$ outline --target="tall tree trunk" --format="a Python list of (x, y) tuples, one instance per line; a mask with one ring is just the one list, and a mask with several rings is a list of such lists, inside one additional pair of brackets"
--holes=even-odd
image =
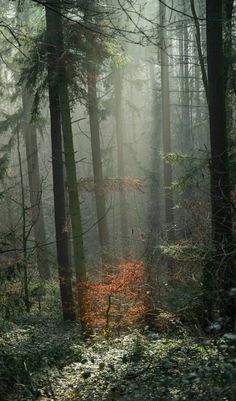
[[(121, 101), (122, 87), (122, 83), (121, 72), (119, 68), (115, 66), (114, 73), (114, 78), (115, 100), (115, 112), (116, 130), (117, 152), (117, 166), (118, 176), (121, 180), (124, 179), (125, 174), (124, 163), (123, 137), (123, 130), (124, 130), (122, 122), (122, 105)], [(121, 231), (121, 238), (122, 244), (123, 256), (127, 256), (128, 250), (128, 219), (126, 195), (122, 185), (119, 194), (120, 217)]]
[[(161, 43), (161, 80), (162, 102), (162, 123), (163, 145), (163, 149), (164, 157), (171, 152), (171, 134), (170, 111), (169, 86), (169, 79), (168, 56), (167, 52), (168, 50), (167, 41), (165, 29), (166, 17), (165, 19), (166, 10), (165, 6), (161, 3), (159, 3), (160, 11), (160, 24), (162, 28), (160, 29)], [(164, 174), (165, 196), (165, 209), (167, 228), (167, 235), (170, 240), (174, 238), (174, 220), (173, 205), (174, 207), (173, 198), (173, 192), (171, 187), (172, 183), (172, 168), (171, 164), (164, 160)]]
[(23, 256), (23, 260), (21, 261), (21, 265), (23, 268), (23, 279), (24, 297), (24, 301), (27, 313), (31, 312), (30, 311), (29, 285), (28, 281), (28, 277), (27, 254), (27, 239), (28, 235), (26, 227), (26, 214), (25, 195), (24, 184), (23, 175), (22, 162), (20, 148), (20, 140), (19, 127), (17, 123), (17, 149), (19, 165), (20, 178), (21, 194), (22, 217), (22, 238)]
[(181, 112), (181, 121), (180, 125), (181, 129), (180, 138), (181, 144), (180, 148), (183, 153), (184, 153), (185, 149), (184, 136), (184, 118), (183, 114), (184, 103), (183, 94), (185, 89), (184, 80), (184, 49), (183, 30), (183, 26), (184, 22), (181, 23), (181, 28), (179, 34), (179, 63), (180, 63), (179, 67), (180, 79), (180, 92)]
[[(184, 137), (185, 152), (188, 154), (192, 149), (191, 116), (190, 118), (190, 105), (189, 82), (189, 49), (188, 42), (189, 44), (188, 29), (188, 25), (186, 21), (185, 20), (183, 27), (183, 48), (184, 52), (183, 56), (184, 66), (184, 90), (182, 94), (183, 119)], [(184, 5), (184, 12), (185, 10), (185, 3)]]
[(157, 112), (158, 102), (157, 87), (154, 72), (154, 68), (153, 64), (150, 64), (150, 74), (151, 92), (153, 95), (152, 103), (153, 101), (153, 122), (152, 127), (150, 168), (151, 166), (150, 183), (150, 204), (148, 212), (148, 224), (150, 231), (150, 236), (148, 249), (153, 253), (155, 249), (159, 242), (161, 224), (160, 223), (160, 158), (158, 155), (161, 146), (160, 127), (161, 114)]
[(30, 123), (32, 106), (33, 101), (32, 96), (26, 88), (24, 88), (22, 97), (23, 111), (23, 131), (26, 151), (28, 175), (30, 195), (32, 222), (34, 226), (34, 233), (36, 249), (37, 262), (39, 273), (42, 279), (46, 280), (50, 278), (50, 273), (47, 248), (45, 245), (46, 243), (46, 236), (42, 200), (42, 184), (40, 179), (39, 162), (38, 157), (37, 134), (36, 127)]
[[(197, 63), (198, 56), (198, 52), (196, 46), (194, 49), (194, 58), (195, 62), (194, 73), (194, 88), (195, 94), (196, 110), (195, 117), (193, 125), (197, 125), (202, 118), (201, 115), (202, 115), (201, 108), (202, 103), (201, 94), (201, 82), (200, 69)], [(198, 148), (200, 147), (200, 133), (201, 135), (200, 129), (195, 127), (195, 129), (193, 133), (193, 147)]]
[[(22, 126), (26, 152), (28, 176), (30, 196), (31, 211), (33, 228), (36, 250), (37, 264), (40, 277), (44, 280), (50, 279), (50, 270), (48, 258), (48, 252), (46, 244), (46, 234), (42, 200), (42, 183), (40, 179), (40, 173), (38, 152), (37, 133), (36, 126), (31, 121), (31, 114), (33, 102), (33, 95), (25, 84), (22, 91), (22, 101), (23, 113)], [(19, 23), (25, 27), (29, 25), (30, 7), (30, 2), (26, 0), (25, 6), (17, 16)]]
[[(134, 176), (137, 174), (137, 170), (138, 162), (137, 158), (138, 126), (139, 126), (135, 108), (135, 75), (133, 74), (133, 70), (130, 70), (128, 78), (130, 82), (129, 87), (129, 91), (128, 95), (130, 100), (129, 110), (130, 128), (130, 132), (132, 143), (131, 141), (132, 161), (132, 173)], [(129, 245), (130, 253), (132, 256), (137, 254), (137, 248), (133, 236), (134, 238), (135, 232), (134, 228), (131, 231), (131, 240)], [(131, 227), (136, 227), (137, 223), (137, 214), (133, 212), (134, 213), (129, 213), (129, 223), (130, 227)]]
[(51, 6), (46, 8), (47, 42), (48, 44), (48, 78), (49, 100), (50, 111), (51, 133), (52, 155), (53, 183), (56, 234), (57, 254), (58, 267), (62, 307), (64, 320), (75, 320), (75, 312), (71, 279), (71, 272), (69, 264), (68, 251), (68, 242), (66, 226), (65, 194), (64, 185), (62, 149), (61, 124), (59, 92), (58, 51), (58, 43), (57, 18), (61, 16), (50, 9), (54, 7), (57, 11), (59, 1), (51, 0), (46, 3)]
[[(189, 83), (189, 54), (188, 39), (189, 41), (188, 34), (188, 25), (186, 21), (182, 21), (182, 26), (180, 32), (179, 45), (180, 67), (180, 77), (181, 99), (181, 109), (182, 113), (181, 120), (181, 129), (182, 133), (181, 144), (182, 152), (188, 154), (191, 149), (191, 140), (192, 142), (191, 133), (191, 129), (190, 106)], [(185, 4), (184, 2), (183, 7), (183, 12), (185, 12)]]
[(233, 129), (234, 125), (233, 110), (234, 106), (232, 103), (232, 97), (230, 92), (233, 88), (233, 82), (232, 59), (232, 24), (233, 8), (234, 0), (223, 0), (223, 11), (224, 27), (223, 25), (224, 33), (224, 56), (226, 61), (225, 64), (225, 69), (226, 89), (227, 93), (226, 94), (226, 110), (227, 118), (226, 116), (227, 124), (227, 131), (229, 132)]
[(97, 217), (98, 224), (99, 240), (102, 251), (103, 260), (106, 260), (108, 253), (108, 245), (109, 247), (108, 234), (107, 215), (105, 195), (102, 185), (103, 181), (102, 160), (101, 155), (100, 136), (99, 127), (98, 104), (96, 82), (96, 78), (95, 73), (88, 68), (88, 106), (90, 127), (93, 168), (95, 188), (95, 194)]
[[(157, 277), (159, 273), (157, 267), (160, 254), (159, 250), (160, 240), (161, 221), (160, 217), (160, 195), (161, 189), (160, 170), (161, 160), (159, 153), (161, 146), (161, 134), (160, 130), (161, 116), (161, 110), (158, 111), (158, 97), (156, 79), (155, 80), (154, 64), (150, 63), (150, 87), (149, 89), (152, 94), (152, 114), (153, 118), (150, 144), (151, 146), (150, 153), (150, 169), (149, 180), (150, 196), (147, 214), (147, 222), (149, 234), (146, 249), (146, 278), (148, 286), (149, 294), (146, 298), (147, 306), (149, 310), (155, 308), (158, 302), (157, 281)], [(151, 321), (152, 317), (147, 314), (147, 319), (146, 323), (151, 327), (153, 322)]]
[(58, 15), (57, 20), (58, 43), (59, 59), (59, 85), (60, 105), (64, 146), (65, 164), (68, 190), (69, 204), (69, 209), (72, 228), (74, 261), (77, 284), (86, 280), (86, 274), (82, 227), (81, 214), (77, 180), (76, 172), (75, 153), (74, 151), (73, 136), (71, 121), (70, 103), (68, 90), (66, 69), (64, 53), (64, 47), (63, 32), (62, 19), (61, 15)]
[(204, 29), (202, 25), (202, 32), (201, 32), (201, 28), (197, 14), (195, 6), (195, 0), (190, 0), (191, 9), (194, 20), (195, 27), (196, 33), (196, 41), (197, 49), (201, 71), (202, 79), (206, 96), (207, 103), (208, 101), (208, 81), (203, 52), (202, 46), (202, 42), (201, 37), (203, 32), (204, 34)]
[(235, 315), (234, 301), (229, 295), (230, 288), (235, 286), (235, 276), (232, 261), (232, 216), (230, 198), (230, 188), (228, 162), (225, 98), (226, 100), (226, 87), (225, 66), (223, 52), (223, 31), (222, 27), (223, 11), (223, 0), (206, 0), (207, 35), (208, 84), (209, 96), (209, 110), (210, 130), (211, 152), (211, 197), (212, 219), (212, 238), (214, 249), (214, 272), (217, 282), (219, 311), (224, 323), (224, 329), (234, 329)]

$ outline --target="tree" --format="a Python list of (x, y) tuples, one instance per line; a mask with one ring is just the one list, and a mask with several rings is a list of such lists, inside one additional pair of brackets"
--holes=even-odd
[[(89, 119), (91, 138), (91, 144), (94, 180), (95, 186), (95, 195), (99, 240), (102, 252), (102, 257), (105, 261), (108, 255), (109, 241), (106, 202), (104, 191), (102, 187), (103, 181), (103, 171), (101, 151), (99, 115), (99, 107), (97, 91), (97, 82), (100, 71), (100, 64), (103, 60), (104, 50), (103, 37), (100, 32), (99, 36), (92, 30), (94, 17), (96, 22), (96, 10), (99, 13), (97, 1), (95, 1), (92, 8), (90, 4), (91, 9), (85, 8), (84, 17), (87, 31), (86, 34), (86, 50), (87, 84), (87, 104)], [(94, 13), (90, 11), (94, 8)]]
[(26, 309), (26, 310), (29, 314), (30, 310), (29, 287), (28, 278), (27, 255), (27, 245), (28, 235), (26, 227), (26, 215), (25, 194), (23, 176), (22, 162), (20, 148), (20, 147), (19, 127), (17, 123), (17, 133), (16, 131), (17, 139), (17, 149), (19, 165), (20, 180), (21, 192), (22, 215), (22, 238), (23, 258), (22, 262), (23, 272), (23, 279), (24, 297), (24, 301)]
[[(122, 82), (121, 71), (118, 65), (114, 65), (114, 85), (115, 107), (115, 114), (116, 130), (117, 152), (117, 164), (118, 178), (123, 179), (125, 175), (124, 162), (123, 137), (123, 130), (124, 130), (122, 122), (122, 105), (121, 101), (122, 89)], [(128, 217), (127, 212), (126, 197), (124, 188), (121, 188), (119, 192), (120, 221), (121, 227), (121, 236), (122, 244), (123, 256), (127, 256), (128, 227)]]
[[(230, 297), (230, 289), (235, 286), (235, 278), (232, 255), (233, 248), (232, 227), (232, 214), (230, 198), (230, 185), (228, 163), (227, 134), (226, 125), (226, 86), (225, 67), (223, 49), (223, 0), (206, 0), (207, 39), (208, 82), (209, 121), (210, 125), (211, 159), (211, 198), (212, 228), (213, 256), (213, 271), (214, 277), (210, 277), (207, 271), (207, 280), (216, 280), (218, 292), (218, 302), (220, 315), (223, 320), (224, 329), (233, 329), (235, 321), (234, 299)], [(208, 310), (208, 317), (211, 317), (212, 300), (208, 301), (206, 306)], [(208, 291), (207, 281), (205, 291)]]
[(50, 113), (51, 133), (52, 155), (53, 183), (54, 202), (57, 252), (58, 269), (59, 275), (60, 289), (63, 313), (64, 320), (75, 320), (75, 313), (72, 288), (68, 252), (68, 243), (66, 226), (65, 196), (62, 151), (61, 121), (60, 106), (59, 74), (58, 67), (58, 60), (60, 45), (58, 42), (58, 19), (61, 16), (52, 9), (61, 5), (60, 1), (51, 0), (47, 2), (46, 11), (47, 40), (48, 48), (47, 68), (48, 72), (48, 83), (49, 99)]
[[(42, 183), (40, 177), (38, 150), (37, 129), (36, 124), (32, 122), (32, 109), (33, 101), (32, 88), (29, 88), (24, 82), (22, 90), (22, 107), (23, 111), (22, 120), (22, 129), (24, 138), (26, 154), (29, 186), (32, 221), (36, 247), (37, 264), (40, 276), (44, 280), (50, 278), (50, 272), (46, 242), (46, 235), (42, 199)], [(18, 20), (23, 28), (25, 24), (28, 28), (29, 20), (29, 3), (27, 2), (18, 14)], [(26, 48), (24, 52), (28, 52)]]
[(91, 143), (93, 166), (93, 170), (95, 186), (95, 195), (97, 215), (98, 228), (99, 236), (99, 240), (102, 251), (102, 255), (104, 259), (106, 259), (108, 248), (108, 232), (106, 203), (105, 196), (104, 192), (102, 188), (103, 180), (103, 174), (102, 165), (101, 150), (100, 139), (99, 124), (97, 91), (96, 82), (96, 75), (92, 68), (88, 67), (88, 106), (90, 127), (91, 137)]
[[(75, 153), (74, 151), (73, 136), (71, 120), (70, 101), (69, 97), (68, 84), (67, 71), (65, 59), (66, 59), (64, 46), (62, 17), (60, 11), (57, 17), (58, 51), (58, 83), (60, 102), (60, 106), (62, 126), (65, 160), (67, 182), (69, 199), (69, 208), (72, 228), (73, 244), (74, 261), (77, 283), (86, 280), (86, 274), (85, 259), (83, 241), (81, 214), (76, 173)], [(62, 9), (59, 7), (58, 12)]]
[[(180, 48), (181, 52), (181, 60), (182, 58), (181, 67), (181, 90), (182, 112), (182, 119), (183, 137), (184, 147), (183, 152), (188, 154), (192, 148), (191, 127), (190, 104), (190, 94), (189, 81), (190, 77), (189, 72), (189, 32), (188, 21), (183, 21), (183, 31), (180, 40), (181, 44)], [(186, 11), (186, 5), (184, 0), (183, 5), (183, 10)]]
[(31, 112), (33, 100), (29, 90), (25, 87), (23, 90), (22, 98), (23, 112), (23, 132), (25, 144), (27, 163), (29, 185), (32, 221), (34, 232), (38, 269), (42, 279), (50, 279), (50, 273), (47, 248), (45, 247), (46, 243), (46, 236), (42, 200), (42, 184), (40, 178), (37, 137), (37, 130), (35, 125), (31, 123)]
[(206, 97), (207, 102), (208, 100), (208, 81), (207, 74), (205, 66), (203, 53), (202, 49), (201, 34), (201, 28), (197, 14), (195, 6), (195, 0), (190, 0), (191, 9), (194, 20), (195, 27), (196, 33), (196, 39), (197, 49), (201, 71), (202, 79)]
[[(162, 105), (162, 124), (163, 146), (163, 152), (165, 157), (171, 152), (171, 135), (170, 110), (169, 87), (169, 73), (168, 62), (169, 64), (168, 55), (168, 48), (166, 35), (165, 28), (166, 19), (165, 14), (166, 13), (165, 6), (160, 2), (159, 6), (160, 16), (160, 26), (162, 27), (160, 30), (161, 56), (161, 83)], [(173, 201), (173, 191), (171, 187), (172, 183), (172, 166), (165, 158), (164, 162), (164, 174), (165, 196), (165, 211), (167, 227), (167, 234), (169, 239), (173, 239), (174, 235), (173, 224), (174, 226)]]

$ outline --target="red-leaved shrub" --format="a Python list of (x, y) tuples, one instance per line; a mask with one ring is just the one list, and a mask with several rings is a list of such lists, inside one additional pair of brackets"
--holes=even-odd
[(111, 268), (106, 266), (103, 271), (103, 276), (101, 281), (95, 281), (89, 280), (85, 283), (81, 284), (79, 291), (83, 294), (83, 312), (81, 317), (85, 327), (90, 331), (97, 329), (102, 332), (114, 331), (126, 328), (132, 326), (139, 326), (142, 322), (142, 318), (146, 312), (145, 299), (147, 292), (147, 286), (145, 276), (145, 267), (142, 261), (139, 260), (123, 261)]

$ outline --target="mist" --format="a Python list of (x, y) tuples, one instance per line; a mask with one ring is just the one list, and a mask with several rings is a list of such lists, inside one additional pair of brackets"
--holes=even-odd
[(26, 319), (45, 317), (45, 322), (56, 319), (78, 323), (81, 338), (121, 336), (125, 333), (146, 330), (170, 335), (181, 327), (190, 336), (224, 335), (235, 332), (235, 89), (235, 1), (135, 0), (82, 0), (58, 1), (25, 0), (1, 2), (0, 35), (0, 82), (1, 94), (0, 123), (0, 304), (0, 320), (19, 323)]

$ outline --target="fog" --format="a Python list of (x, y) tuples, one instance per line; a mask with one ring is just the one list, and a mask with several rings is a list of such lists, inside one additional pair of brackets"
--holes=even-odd
[[(1, 242), (2, 265), (16, 263), (22, 267), (25, 297), (29, 297), (29, 287), (39, 273), (39, 280), (51, 277), (56, 281), (59, 273), (61, 290), (63, 294), (63, 282), (72, 278), (73, 285), (102, 275), (105, 267), (114, 267), (121, 261), (144, 261), (154, 281), (152, 288), (160, 284), (162, 300), (154, 290), (153, 303), (173, 303), (179, 291), (189, 291), (189, 296), (201, 292), (204, 258), (211, 246), (213, 198), (210, 171), (214, 141), (210, 141), (207, 60), (205, 2), (201, 1), (145, 1), (94, 1), (46, 2), (26, 0), (22, 2), (1, 2), (1, 49), (0, 82), (2, 99), (0, 113)], [(231, 76), (228, 82), (228, 131), (230, 140), (234, 141), (234, 99)], [(178, 278), (185, 274), (186, 281), (178, 285)], [(234, 27), (230, 44), (234, 43)], [(231, 178), (231, 190), (235, 186)], [(174, 276), (175, 285), (170, 284)]]

